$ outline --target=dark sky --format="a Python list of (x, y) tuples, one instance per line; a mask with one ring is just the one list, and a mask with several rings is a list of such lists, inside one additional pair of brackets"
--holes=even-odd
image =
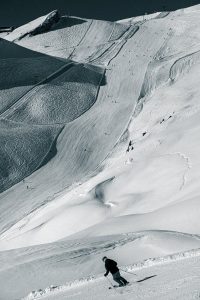
[(63, 14), (75, 15), (76, 16), (92, 18), (110, 20), (117, 20), (133, 16), (145, 14), (145, 12), (149, 13), (162, 10), (172, 10), (197, 4), (200, 4), (200, 0), (1, 0), (0, 7), (0, 26), (21, 25), (27, 22), (51, 11), (51, 10), (58, 9)]

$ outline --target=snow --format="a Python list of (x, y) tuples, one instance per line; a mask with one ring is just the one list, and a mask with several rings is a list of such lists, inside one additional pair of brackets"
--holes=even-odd
[[(0, 207), (0, 283), (2, 300), (31, 299), (181, 299), (198, 299), (200, 295), (198, 278), (200, 239), (199, 177), (200, 91), (199, 87), (200, 65), (200, 42), (199, 23), (200, 5), (168, 13), (161, 13), (115, 22), (82, 19), (68, 16), (61, 17), (45, 31), (41, 29), (52, 14), (40, 18), (15, 30), (3, 38), (15, 42), (21, 57), (3, 57), (0, 61), (7, 75), (16, 69), (15, 76), (0, 79), (3, 100), (0, 107), (2, 144), (1, 149), (2, 188)], [(123, 270), (137, 274), (122, 273), (132, 284), (122, 289), (108, 289), (110, 283), (102, 276), (104, 269), (101, 259), (104, 255), (115, 259)], [(41, 57), (32, 57), (32, 51), (43, 53)], [(157, 275), (139, 283), (134, 280)], [(23, 65), (23, 77), (19, 76), (20, 65)]]
[(117, 21), (118, 23), (123, 24), (133, 24), (139, 22), (153, 19), (159, 16), (160, 14), (160, 12), (155, 12), (157, 13), (150, 14), (146, 14), (142, 16), (132, 17), (134, 18), (129, 18)]
[(17, 28), (9, 34), (6, 38), (8, 41), (12, 41), (19, 40), (23, 38), (27, 35), (31, 35), (37, 34), (50, 29), (53, 24), (58, 22), (60, 17), (59, 16), (58, 11), (55, 10), (48, 14), (44, 16), (37, 18), (37, 19)]
[[(72, 286), (77, 285), (77, 281), (81, 280), (85, 281), (89, 278), (101, 278), (104, 271), (104, 266), (101, 259), (105, 255), (117, 260), (120, 268), (135, 273), (142, 268), (146, 268), (153, 265), (161, 265), (165, 262), (169, 262), (172, 260), (184, 259), (196, 256), (199, 256), (199, 237), (180, 233), (168, 232), (142, 232), (140, 233), (133, 233), (98, 237), (59, 241), (52, 243), (0, 252), (0, 258), (1, 262), (0, 271), (0, 285), (4, 287), (1, 291), (1, 297), (6, 300), (23, 298), (31, 292), (39, 289), (44, 290), (51, 286), (67, 285), (67, 289)], [(93, 300), (93, 295), (86, 295)], [(191, 251), (191, 247), (197, 249)], [(90, 286), (86, 287), (90, 290)]]
[[(109, 277), (108, 281), (100, 276), (82, 279), (59, 286), (50, 286), (43, 290), (31, 292), (28, 296), (21, 299), (23, 300), (40, 299), (54, 299), (58, 300), (65, 299), (88, 299), (123, 299), (127, 300), (132, 299), (189, 299), (199, 299), (200, 294), (199, 287), (199, 277), (198, 270), (200, 261), (199, 260), (199, 253), (186, 252), (185, 255), (187, 259), (183, 256), (176, 255), (167, 257), (163, 257), (162, 261), (157, 260), (145, 262), (145, 266), (130, 266), (121, 269), (121, 274), (131, 283), (126, 287), (115, 289), (112, 288), (113, 282)], [(136, 280), (145, 280), (140, 282)]]

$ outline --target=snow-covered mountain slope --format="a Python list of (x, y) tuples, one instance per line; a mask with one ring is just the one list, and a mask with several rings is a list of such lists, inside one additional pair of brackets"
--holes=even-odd
[[(199, 266), (199, 258), (196, 253), (192, 253), (188, 252), (181, 256), (177, 255), (165, 257), (152, 261), (148, 259), (145, 263), (145, 268), (143, 264), (139, 267), (135, 266), (130, 266), (123, 268), (121, 272), (130, 282), (130, 286), (115, 289), (111, 288), (114, 283), (109, 279), (109, 282), (102, 276), (84, 278), (64, 284), (60, 286), (52, 285), (41, 290), (33, 291), (23, 298), (23, 300), (40, 299), (52, 300), (75, 299), (115, 299), (124, 300), (145, 299), (156, 300), (160, 299), (171, 300), (177, 299), (188, 300), (199, 299), (200, 295), (199, 286), (199, 274), (198, 270)], [(195, 257), (184, 259), (184, 255), (189, 257), (194, 255)]]
[(43, 289), (52, 284), (61, 285), (65, 282), (104, 272), (100, 261), (103, 252), (117, 259), (122, 266), (151, 257), (161, 256), (200, 247), (199, 171), (200, 99), (199, 79), (200, 71), (200, 5), (168, 13), (162, 13), (115, 22), (82, 19), (75, 17), (61, 16), (55, 11), (15, 30), (4, 37), (0, 43), (0, 47), (10, 49), (0, 59), (1, 70), (6, 76), (0, 77), (0, 124), (1, 145), (0, 150), (0, 216), (0, 258), (2, 265), (0, 272), (0, 281), (5, 287), (2, 293), (4, 300), (23, 297), (32, 290)]
[[(156, 256), (162, 253), (163, 241), (169, 237), (168, 250), (171, 246), (170, 235), (174, 236), (174, 233), (156, 233), (152, 232), (139, 235), (109, 236), (103, 238), (80, 240), (72, 240), (67, 243), (60, 242), (15, 250), (0, 253), (1, 264), (0, 271), (1, 294), (0, 300), (23, 299), (23, 300), (38, 299), (78, 299), (111, 299), (118, 296), (121, 299), (144, 299), (152, 294), (152, 299), (197, 299), (191, 297), (200, 293), (199, 286), (199, 250), (186, 251), (167, 256), (168, 251), (163, 252), (165, 254), (157, 258), (146, 259), (142, 262), (136, 262), (140, 250), (143, 258), (150, 254)], [(101, 258), (104, 253), (118, 259), (118, 263), (122, 275), (130, 281), (132, 285), (121, 290), (108, 290), (109, 286), (113, 286), (114, 282), (109, 274), (108, 281), (103, 277), (104, 267)], [(135, 284), (134, 281), (143, 279), (152, 275), (156, 275), (154, 279)], [(116, 292), (124, 292), (124, 297), (129, 290), (128, 298), (121, 298), (122, 294), (117, 295)], [(189, 237), (184, 236), (183, 243), (188, 239), (189, 243)]]

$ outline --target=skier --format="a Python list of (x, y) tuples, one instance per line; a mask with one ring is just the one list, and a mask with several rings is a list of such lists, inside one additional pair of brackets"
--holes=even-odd
[(103, 275), (106, 277), (110, 271), (111, 275), (112, 273), (113, 279), (114, 280), (118, 283), (120, 287), (123, 286), (127, 285), (129, 282), (121, 276), (119, 270), (117, 266), (117, 262), (113, 261), (115, 260), (110, 259), (105, 256), (102, 258), (103, 262), (105, 262), (106, 273)]

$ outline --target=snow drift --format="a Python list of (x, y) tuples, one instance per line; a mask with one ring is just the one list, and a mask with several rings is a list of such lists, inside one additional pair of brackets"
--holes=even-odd
[[(55, 11), (18, 28), (6, 35), (0, 45), (4, 51), (0, 60), (1, 71), (7, 75), (0, 77), (0, 94), (2, 100), (0, 106), (1, 139), (0, 178), (1, 199), (0, 204), (0, 255), (2, 264), (0, 279), (5, 286), (4, 300), (23, 297), (32, 290), (43, 289), (52, 284), (60, 285), (64, 282), (94, 275), (104, 271), (99, 262), (103, 252), (119, 260), (121, 265), (125, 265), (152, 257), (162, 256), (199, 247), (200, 225), (199, 190), (199, 126), (200, 108), (199, 104), (200, 46), (199, 19), (200, 5), (170, 13), (166, 12), (115, 22), (92, 20), (60, 15)], [(5, 47), (11, 49), (6, 54)]]

